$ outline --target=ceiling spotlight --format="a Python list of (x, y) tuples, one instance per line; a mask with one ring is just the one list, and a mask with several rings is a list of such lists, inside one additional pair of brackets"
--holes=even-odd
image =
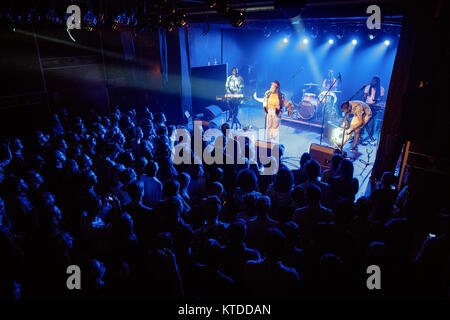
[(309, 31), (310, 36), (312, 39), (316, 39), (318, 35), (319, 31), (318, 33), (318, 27), (316, 26), (312, 26), (310, 32)]
[(304, 38), (303, 41), (304, 44), (307, 44), (309, 42), (308, 38)]
[(289, 39), (286, 37), (284, 37), (283, 40), (284, 43), (288, 43)]
[(385, 40), (384, 43), (386, 46), (390, 45), (390, 41), (389, 40)]
[(329, 44), (333, 44), (334, 42), (334, 40), (333, 39), (329, 39), (328, 42)]
[(352, 42), (353, 45), (356, 45), (357, 44), (357, 40), (355, 39), (353, 39)]
[(376, 37), (376, 31), (374, 30), (370, 30), (368, 33), (368, 37), (371, 41), (372, 40)]
[(226, 14), (233, 27), (241, 27), (243, 24), (245, 20), (245, 16), (243, 12), (241, 11), (231, 10)]
[(187, 24), (187, 19), (185, 14), (183, 13), (178, 13), (174, 14), (174, 21), (177, 26), (182, 27), (186, 26)]
[(341, 39), (343, 38), (344, 34), (344, 30), (341, 28), (339, 28), (336, 33), (336, 38), (340, 40)]

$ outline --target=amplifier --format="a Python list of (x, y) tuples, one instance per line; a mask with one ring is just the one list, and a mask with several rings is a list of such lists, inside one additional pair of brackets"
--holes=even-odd
[(331, 167), (331, 158), (334, 153), (335, 149), (330, 147), (319, 145), (314, 143), (310, 145), (310, 150), (309, 152), (311, 156), (314, 160), (318, 161), (322, 169), (322, 171)]

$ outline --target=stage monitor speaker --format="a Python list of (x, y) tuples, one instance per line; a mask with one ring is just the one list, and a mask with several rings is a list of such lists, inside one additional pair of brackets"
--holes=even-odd
[(322, 171), (331, 167), (331, 158), (334, 153), (335, 149), (330, 147), (318, 145), (319, 144), (314, 144), (314, 143), (310, 145), (310, 150), (309, 152), (311, 156), (314, 160), (318, 161), (322, 169)]
[(209, 121), (214, 119), (224, 112), (223, 111), (219, 106), (215, 105), (211, 105), (207, 107), (206, 107), (203, 113), (204, 114), (203, 119)]

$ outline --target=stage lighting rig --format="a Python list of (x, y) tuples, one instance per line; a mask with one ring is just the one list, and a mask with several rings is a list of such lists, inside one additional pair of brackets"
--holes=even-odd
[(237, 27), (241, 27), (243, 24), (245, 20), (245, 16), (243, 12), (242, 11), (230, 10), (226, 15), (232, 26)]

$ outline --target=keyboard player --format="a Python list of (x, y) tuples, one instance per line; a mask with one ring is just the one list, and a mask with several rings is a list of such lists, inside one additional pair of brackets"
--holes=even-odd
[[(242, 77), (238, 75), (238, 71), (236, 67), (233, 67), (231, 75), (227, 77), (226, 84), (225, 84), (227, 95), (242, 95), (242, 90), (244, 87), (244, 81)], [(243, 99), (233, 98), (231, 99), (227, 99), (229, 110), (229, 116), (227, 121), (232, 121), (232, 128), (235, 123), (236, 127), (241, 124), (237, 118), (238, 112), (238, 108)]]

